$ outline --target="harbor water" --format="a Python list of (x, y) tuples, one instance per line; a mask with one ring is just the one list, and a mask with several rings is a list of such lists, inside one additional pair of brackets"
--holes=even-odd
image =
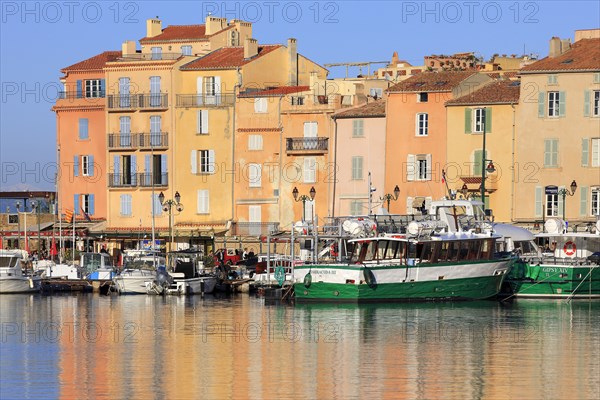
[(4, 295), (0, 297), (0, 399), (47, 398), (297, 399), (477, 399), (600, 398), (600, 301), (532, 300), (433, 303), (346, 305), (316, 304), (290, 306), (265, 304), (264, 299), (246, 295), (223, 298), (212, 297), (104, 296), (89, 294), (44, 296), (37, 295)]

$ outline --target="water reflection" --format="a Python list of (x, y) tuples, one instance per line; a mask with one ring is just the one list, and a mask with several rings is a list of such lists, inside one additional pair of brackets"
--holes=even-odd
[(600, 303), (522, 300), (507, 304), (493, 302), (350, 305), (265, 306), (261, 299), (243, 296), (228, 299), (136, 296), (108, 297), (94, 295), (50, 296), (0, 296), (0, 320), (2, 324), (0, 397), (131, 398), (323, 398), (531, 398), (594, 397), (600, 389), (599, 372)]

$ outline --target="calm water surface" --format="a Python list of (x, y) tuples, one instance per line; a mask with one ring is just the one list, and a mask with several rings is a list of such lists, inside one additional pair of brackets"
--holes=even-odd
[(245, 295), (229, 298), (195, 298), (135, 296), (106, 297), (90, 294), (57, 296), (23, 295), (0, 295), (0, 398), (100, 398), (123, 399), (139, 398), (266, 399), (399, 399), (403, 398), (600, 399), (600, 302), (521, 300), (506, 304), (496, 302), (357, 305), (317, 305), (269, 306), (261, 299)]

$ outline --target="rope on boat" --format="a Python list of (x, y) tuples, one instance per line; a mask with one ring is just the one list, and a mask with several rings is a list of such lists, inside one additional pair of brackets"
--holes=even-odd
[[(567, 299), (566, 298), (567, 302), (570, 302), (581, 285), (584, 283), (588, 276), (590, 276), (590, 286), (592, 281), (590, 274), (594, 271), (593, 270), (597, 268), (596, 266), (592, 266), (590, 269), (590, 270), (587, 275), (586, 275), (575, 289)], [(591, 290), (591, 285), (590, 287), (590, 292)]]
[[(558, 272), (556, 272), (546, 278), (539, 281), (530, 286), (529, 288), (532, 288), (541, 283), (551, 278), (552, 278), (558, 274)], [(512, 298), (513, 297), (517, 296), (518, 293), (515, 293), (501, 300), (503, 302), (504, 302)]]

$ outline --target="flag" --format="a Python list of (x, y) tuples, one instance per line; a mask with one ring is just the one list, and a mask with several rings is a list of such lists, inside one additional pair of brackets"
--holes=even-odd
[(88, 213), (86, 213), (84, 209), (82, 208), (84, 207), (81, 207), (81, 211), (84, 217), (87, 222), (92, 222), (91, 218)]
[(442, 184), (445, 184), (446, 181), (445, 176), (445, 172), (446, 171), (442, 170), (442, 181), (441, 179)]
[(67, 209), (66, 211), (65, 209), (65, 214), (67, 224), (68, 223), (72, 223), (74, 219), (74, 214), (73, 210)]

